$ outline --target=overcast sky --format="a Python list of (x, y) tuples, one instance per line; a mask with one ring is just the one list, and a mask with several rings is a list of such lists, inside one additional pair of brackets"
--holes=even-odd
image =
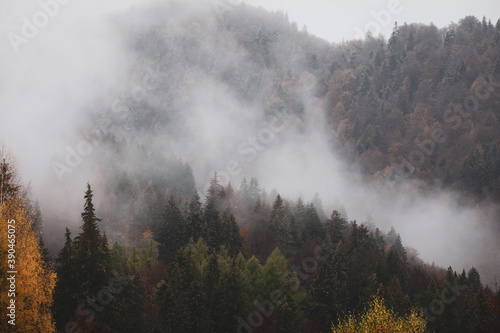
[(428, 24), (432, 22), (439, 27), (443, 27), (452, 22), (456, 23), (462, 18), (468, 15), (474, 15), (480, 19), (484, 16), (495, 24), (500, 17), (500, 1), (490, 0), (463, 1), (451, 0), (359, 0), (352, 1), (344, 0), (311, 0), (305, 1), (293, 0), (244, 0), (248, 4), (258, 5), (270, 10), (283, 10), (287, 12), (290, 20), (297, 22), (299, 28), (306, 24), (310, 33), (333, 42), (340, 42), (358, 37), (360, 33), (364, 34), (369, 28), (374, 32), (379, 30), (385, 35), (389, 35), (396, 20), (398, 24), (409, 23), (421, 23)]

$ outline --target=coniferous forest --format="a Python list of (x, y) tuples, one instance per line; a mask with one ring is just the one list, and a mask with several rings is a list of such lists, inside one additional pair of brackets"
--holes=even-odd
[[(396, 24), (389, 38), (367, 34), (364, 39), (331, 44), (301, 29), (284, 14), (242, 4), (229, 7), (194, 6), (172, 1), (141, 8), (112, 17), (126, 66), (125, 79), (108, 92), (92, 96), (75, 128), (77, 140), (59, 155), (52, 157), (43, 192), (29, 184), (13, 149), (0, 145), (0, 278), (1, 332), (436, 332), (500, 332), (500, 290), (496, 282), (500, 272), (500, 123), (500, 21), (469, 16), (444, 28), (421, 24)], [(465, 265), (436, 264), (425, 249), (407, 245), (408, 239), (414, 240), (409, 223), (426, 230), (429, 248), (450, 252), (450, 258)], [(470, 234), (469, 244), (453, 238), (456, 230)], [(298, 191), (290, 190), (289, 184), (298, 184)], [(434, 212), (418, 216), (417, 210)], [(406, 207), (399, 198), (409, 198)]]

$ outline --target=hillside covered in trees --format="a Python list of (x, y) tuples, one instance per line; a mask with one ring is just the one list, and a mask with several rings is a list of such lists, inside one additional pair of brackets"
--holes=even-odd
[[(64, 245), (53, 260), (46, 249), (40, 227), (43, 223), (13, 168), (14, 161), (10, 156), (2, 165), (2, 189), (2, 224), (15, 217), (17, 231), (18, 274), (17, 311), (23, 313), (17, 319), (22, 332), (37, 331), (52, 332), (56, 326), (59, 331), (104, 332), (330, 332), (346, 332), (383, 325), (403, 328), (397, 332), (457, 332), (496, 331), (500, 322), (500, 292), (484, 285), (476, 268), (456, 272), (451, 266), (445, 269), (422, 262), (413, 250), (405, 248), (399, 235), (393, 228), (385, 235), (369, 221), (360, 224), (348, 220), (337, 210), (326, 216), (319, 198), (307, 203), (300, 198), (295, 202), (276, 196), (268, 196), (260, 187), (257, 180), (243, 181), (239, 189), (221, 186), (215, 174), (202, 204), (196, 190), (187, 198), (174, 187), (165, 189), (166, 197), (157, 197), (144, 207), (128, 210), (129, 220), (122, 221), (124, 229), (129, 231), (125, 242), (109, 241), (105, 231), (111, 218), (99, 218), (95, 212), (92, 187), (88, 183), (83, 200), (80, 229), (74, 235), (66, 228)], [(6, 314), (8, 300), (4, 292), (1, 297), (2, 314)], [(2, 251), (2, 267), (7, 265), (7, 251)], [(7, 233), (2, 233), (2, 245), (7, 244)], [(155, 191), (147, 186), (140, 195)], [(3, 331), (9, 328), (2, 322)]]
[[(0, 315), (7, 318), (9, 279), (9, 221), (16, 220), (17, 304), (17, 332), (346, 332), (383, 330), (390, 332), (497, 332), (500, 328), (500, 291), (494, 281), (500, 262), (499, 234), (500, 168), (500, 23), (469, 16), (445, 28), (415, 24), (397, 24), (389, 38), (368, 35), (363, 39), (333, 45), (300, 29), (282, 13), (274, 13), (242, 4), (222, 8), (202, 5), (194, 8), (178, 1), (141, 7), (112, 17), (127, 66), (126, 81), (92, 99), (76, 125), (77, 138), (62, 155), (53, 158), (46, 188), (33, 190), (21, 180), (13, 153), (1, 147)], [(471, 266), (439, 265), (424, 261), (399, 230), (412, 223), (427, 232), (428, 247), (445, 249)], [(470, 244), (455, 238), (455, 229), (471, 236)], [(408, 197), (409, 206), (402, 205), (395, 197)], [(10, 325), (2, 319), (0, 331), (8, 332)], [(414, 215), (416, 210), (431, 211), (431, 215)], [(459, 224), (460, 215), (471, 224)], [(447, 213), (435, 212), (440, 204)]]

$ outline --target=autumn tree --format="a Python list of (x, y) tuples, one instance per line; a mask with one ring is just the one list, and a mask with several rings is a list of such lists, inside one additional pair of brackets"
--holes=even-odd
[(337, 325), (332, 326), (332, 333), (369, 333), (373, 332), (396, 333), (422, 333), (426, 332), (426, 319), (420, 314), (418, 310), (413, 310), (409, 315), (403, 316), (399, 316), (385, 306), (383, 298), (376, 296), (371, 302), (363, 314), (358, 316), (352, 315), (347, 317)]
[[(53, 293), (57, 275), (51, 269), (47, 269), (44, 263), (41, 250), (37, 236), (32, 228), (29, 217), (32, 213), (25, 208), (30, 207), (29, 198), (22, 193), (22, 187), (17, 175), (13, 158), (2, 149), (0, 151), (0, 177), (1, 181), (0, 222), (1, 227), (0, 236), (0, 288), (1, 292), (0, 297), (1, 313), (0, 331), (6, 332), (15, 327), (16, 332), (55, 332), (55, 326), (51, 311)], [(11, 304), (13, 299), (15, 303), (15, 319), (6, 316), (11, 311), (6, 308)], [(7, 291), (12, 289), (11, 280), (7, 280), (7, 278), (15, 277), (15, 292), (10, 298)], [(13, 256), (9, 258), (7, 250), (13, 248), (15, 253), (9, 252)], [(12, 319), (15, 326), (10, 325), (6, 322)], [(6, 232), (10, 229), (16, 232)], [(13, 270), (17, 273), (7, 273)]]

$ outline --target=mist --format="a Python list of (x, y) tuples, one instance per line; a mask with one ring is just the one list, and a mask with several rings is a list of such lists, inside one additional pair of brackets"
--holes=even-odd
[[(416, 249), (424, 261), (461, 271), (476, 264), (487, 284), (499, 275), (500, 251), (496, 244), (498, 208), (495, 204), (467, 205), (458, 193), (427, 187), (417, 180), (395, 180), (388, 177), (365, 177), (360, 167), (347, 155), (326, 125), (323, 101), (316, 96), (314, 89), (319, 79), (303, 70), (304, 51), (283, 42), (270, 61), (285, 62), (291, 71), (277, 75), (268, 67), (257, 75), (256, 65), (245, 60), (249, 50), (242, 47), (231, 33), (215, 34), (218, 22), (235, 4), (227, 2), (156, 2), (142, 1), (116, 2), (106, 5), (93, 1), (82, 4), (75, 1), (59, 5), (59, 10), (35, 36), (18, 46), (18, 53), (6, 37), (0, 45), (0, 81), (1, 139), (17, 156), (23, 179), (31, 184), (33, 198), (40, 202), (45, 222), (45, 233), (55, 235), (61, 242), (65, 226), (78, 227), (86, 181), (94, 186), (97, 206), (104, 206), (109, 198), (100, 171), (112, 167), (104, 164), (111, 160), (122, 161), (116, 168), (126, 170), (130, 164), (142, 168), (144, 160), (130, 147), (143, 146), (148, 153), (181, 159), (192, 167), (198, 191), (203, 196), (215, 171), (223, 185), (238, 187), (243, 178), (256, 177), (267, 192), (274, 189), (284, 197), (295, 200), (301, 195), (307, 202), (318, 192), (328, 216), (339, 201), (346, 209), (349, 219), (362, 223), (371, 216), (376, 226), (387, 232), (392, 225), (401, 236), (404, 244)], [(0, 18), (2, 36), (12, 31), (20, 35), (24, 17), (31, 17), (41, 10), (38, 3), (4, 5)], [(131, 149), (116, 150), (95, 138), (107, 132)], [(283, 108), (283, 98), (272, 93), (277, 86), (284, 87), (293, 102)], [(335, 48), (334, 44), (315, 38), (312, 43), (316, 49)], [(288, 31), (284, 22), (277, 20), (276, 26)], [(294, 51), (297, 56), (287, 56), (287, 51)], [(165, 67), (164, 58), (174, 65)], [(257, 14), (264, 9), (250, 9)], [(295, 106), (298, 112), (289, 112)]]

